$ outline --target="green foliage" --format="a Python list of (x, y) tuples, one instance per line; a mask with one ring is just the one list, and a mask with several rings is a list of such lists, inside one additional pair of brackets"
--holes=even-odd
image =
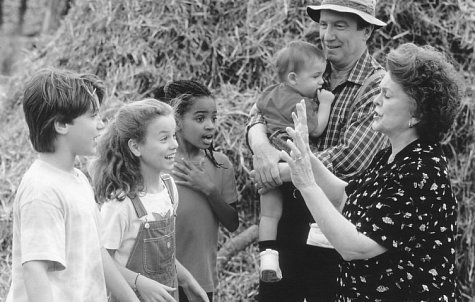
[[(244, 134), (248, 111), (262, 88), (272, 83), (275, 78), (271, 62), (274, 53), (289, 41), (299, 39), (319, 43), (317, 25), (306, 16), (305, 7), (312, 1), (218, 0), (163, 1), (147, 0), (77, 1), (57, 33), (38, 42), (26, 61), (17, 68), (20, 72), (10, 79), (6, 102), (0, 115), (0, 128), (9, 130), (0, 134), (0, 188), (2, 221), (11, 226), (9, 212), (15, 189), (33, 157), (27, 138), (27, 132), (19, 107), (24, 80), (36, 69), (46, 66), (53, 66), (97, 74), (106, 81), (109, 98), (105, 110), (105, 115), (112, 115), (120, 104), (153, 95), (156, 88), (170, 80), (191, 78), (204, 83), (215, 91), (219, 110), (217, 144), (235, 163), (240, 201), (241, 229), (258, 221), (257, 196), (249, 179), (251, 155), (245, 144)], [(381, 0), (378, 4), (378, 18), (388, 22), (388, 26), (375, 32), (369, 48), (381, 63), (389, 50), (404, 42), (432, 45), (451, 54), (467, 84), (467, 88), (474, 90), (475, 26), (473, 19), (475, 8), (470, 0), (418, 1)], [(450, 158), (452, 180), (460, 203), (459, 209), (458, 272), (460, 284), (466, 297), (475, 296), (475, 216), (475, 177), (474, 166), (475, 142), (474, 107), (473, 96), (467, 92), (456, 123), (446, 141), (446, 150)], [(233, 258), (220, 274), (221, 280), (217, 295), (224, 301), (251, 301), (257, 292), (256, 249), (252, 246)], [(0, 243), (3, 249), (0, 270), (8, 266), (11, 243), (11, 232), (0, 236)], [(0, 280), (0, 297), (7, 287), (6, 280)], [(229, 234), (221, 240), (228, 240)]]

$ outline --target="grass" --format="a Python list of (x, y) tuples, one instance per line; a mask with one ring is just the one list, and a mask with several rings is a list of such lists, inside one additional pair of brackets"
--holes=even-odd
[[(305, 7), (311, 1), (215, 0), (158, 2), (153, 0), (117, 0), (113, 2), (102, 0), (79, 1), (64, 21), (63, 26), (54, 34), (25, 42), (29, 49), (21, 59), (12, 65), (11, 74), (0, 78), (4, 96), (0, 106), (0, 129), (9, 129), (0, 133), (0, 301), (5, 295), (10, 283), (11, 227), (10, 207), (20, 178), (34, 157), (27, 139), (27, 134), (20, 107), (22, 86), (26, 78), (35, 70), (44, 66), (62, 67), (78, 71), (95, 73), (105, 80), (107, 85), (109, 114), (122, 103), (154, 95), (154, 90), (168, 80), (190, 78), (203, 82), (215, 92), (219, 111), (217, 144), (231, 159), (235, 165), (239, 193), (240, 231), (257, 222), (259, 210), (256, 193), (248, 176), (251, 165), (251, 157), (244, 141), (244, 131), (249, 109), (262, 89), (274, 80), (271, 62), (273, 54), (287, 42), (298, 38), (319, 44), (318, 29), (305, 14)], [(419, 44), (430, 44), (451, 54), (470, 90), (475, 91), (475, 25), (473, 21), (475, 9), (469, 0), (415, 1), (380, 0), (378, 4), (378, 17), (388, 21), (388, 26), (374, 33), (370, 49), (381, 63), (386, 53), (399, 44), (410, 41)], [(456, 124), (444, 144), (450, 159), (451, 176), (459, 203), (457, 266), (459, 280), (466, 302), (475, 294), (475, 108), (474, 95), (467, 92)], [(253, 301), (257, 293), (257, 249), (254, 244), (231, 259), (219, 273), (221, 282), (217, 294), (221, 301)], [(0, 47), (0, 55), (18, 53), (18, 47), (8, 52)], [(220, 245), (234, 235), (223, 232)], [(78, 165), (84, 166), (85, 158)]]

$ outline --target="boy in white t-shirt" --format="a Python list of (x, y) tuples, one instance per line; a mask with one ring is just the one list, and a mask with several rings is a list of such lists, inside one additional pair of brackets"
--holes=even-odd
[(81, 302), (107, 301), (106, 286), (124, 301), (139, 301), (130, 287), (121, 276), (106, 250), (102, 247), (100, 238), (99, 215), (91, 186), (83, 173), (73, 166), (77, 155), (89, 156), (95, 153), (96, 140), (103, 125), (98, 115), (98, 110), (104, 96), (104, 89), (100, 80), (92, 75), (50, 69), (39, 72), (27, 83), (23, 100), (23, 108), (33, 147), (40, 154), (24, 175), (17, 192), (13, 207), (13, 248), (12, 283), (6, 302), (54, 301)]

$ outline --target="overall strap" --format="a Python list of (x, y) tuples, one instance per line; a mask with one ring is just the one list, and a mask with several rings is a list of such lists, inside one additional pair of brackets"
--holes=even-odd
[(128, 196), (131, 200), (134, 207), (136, 213), (139, 218), (144, 216), (147, 215), (147, 212), (137, 193), (132, 198), (130, 195)]
[(360, 102), (363, 95), (366, 91), (368, 85), (378, 78), (382, 77), (384, 76), (386, 72), (385, 70), (381, 68), (374, 71), (374, 72), (370, 77), (366, 78), (362, 85), (358, 91), (358, 93), (355, 98), (351, 105), (349, 112), (350, 112), (350, 117), (355, 108)]
[(174, 188), (172, 178), (169, 174), (163, 174), (161, 177), (166, 187), (171, 200), (172, 205), (176, 204), (175, 203), (174, 196)]
[[(147, 215), (147, 212), (143, 204), (138, 196), (138, 194), (134, 194), (136, 195), (132, 197), (130, 195), (128, 196), (131, 200), (134, 207), (136, 213), (139, 218)], [(174, 196), (174, 190), (171, 177), (169, 174), (165, 174), (161, 176), (171, 200), (172, 205), (176, 204), (175, 203)]]

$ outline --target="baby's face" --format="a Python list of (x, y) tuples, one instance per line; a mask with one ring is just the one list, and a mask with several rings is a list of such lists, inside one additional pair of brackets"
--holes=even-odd
[(326, 67), (326, 61), (319, 59), (314, 59), (305, 66), (305, 68), (296, 73), (296, 83), (293, 87), (297, 90), (304, 96), (310, 98), (315, 97), (317, 89), (321, 88), (324, 82), (322, 77)]

